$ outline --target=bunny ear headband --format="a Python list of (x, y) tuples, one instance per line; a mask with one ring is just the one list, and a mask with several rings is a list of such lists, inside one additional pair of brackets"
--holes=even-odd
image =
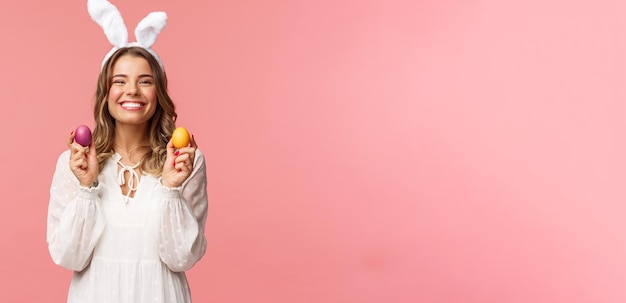
[(128, 43), (128, 32), (126, 26), (118, 9), (107, 0), (88, 0), (88, 11), (92, 19), (101, 27), (102, 27), (107, 38), (113, 47), (105, 57), (102, 63), (102, 66), (116, 50), (123, 47), (138, 46), (145, 49), (155, 57), (162, 69), (163, 65), (157, 54), (150, 48), (155, 42), (158, 35), (166, 25), (167, 21), (167, 16), (165, 12), (152, 12), (139, 22), (135, 30), (136, 42)]

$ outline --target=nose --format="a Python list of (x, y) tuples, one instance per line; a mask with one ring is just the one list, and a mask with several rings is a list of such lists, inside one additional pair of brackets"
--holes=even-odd
[(135, 83), (131, 82), (130, 81), (127, 85), (126, 89), (126, 93), (129, 95), (136, 95), (138, 91), (137, 86)]

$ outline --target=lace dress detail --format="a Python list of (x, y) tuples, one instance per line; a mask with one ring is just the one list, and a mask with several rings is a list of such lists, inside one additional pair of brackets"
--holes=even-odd
[[(204, 255), (206, 247), (204, 232), (208, 202), (206, 190), (206, 166), (203, 155), (197, 150), (192, 174), (180, 188), (166, 188), (159, 182), (159, 178), (150, 174), (142, 174), (140, 183), (132, 165), (119, 168), (120, 155), (116, 154), (109, 159), (98, 177), (99, 184), (94, 188), (82, 188), (69, 168), (69, 151), (63, 153), (59, 158), (52, 182), (48, 218), (47, 238), (50, 255), (55, 263), (74, 272), (69, 290), (67, 303), (187, 303), (192, 301), (185, 273)], [(134, 193), (133, 199), (120, 190), (121, 179)], [(122, 174), (127, 171), (131, 174), (125, 180)]]

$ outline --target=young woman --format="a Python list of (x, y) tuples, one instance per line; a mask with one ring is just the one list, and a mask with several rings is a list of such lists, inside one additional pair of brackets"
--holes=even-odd
[(74, 141), (74, 132), (67, 138), (69, 149), (60, 155), (51, 185), (47, 237), (51, 256), (55, 263), (74, 271), (67, 302), (190, 302), (190, 292), (184, 272), (192, 267), (205, 253), (206, 245), (204, 230), (207, 213), (206, 170), (204, 158), (193, 138), (187, 147), (176, 149), (169, 138), (175, 128), (176, 114), (174, 104), (168, 95), (166, 75), (159, 62), (152, 54), (142, 47), (122, 47), (114, 52), (105, 62), (98, 80), (94, 110), (95, 125), (92, 144), (85, 148)]

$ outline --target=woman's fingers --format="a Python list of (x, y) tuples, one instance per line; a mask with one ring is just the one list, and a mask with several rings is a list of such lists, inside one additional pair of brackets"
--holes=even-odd
[[(192, 134), (191, 138), (190, 143), (187, 147), (180, 148), (173, 151), (173, 158), (174, 156), (173, 165), (178, 171), (185, 167), (189, 168), (193, 168), (193, 160), (195, 156), (195, 152), (197, 148), (197, 143), (196, 145), (195, 139)], [(169, 150), (169, 144), (168, 145)]]
[(193, 135), (193, 134), (191, 135), (190, 146), (194, 148), (194, 149), (197, 148), (197, 144)]
[(97, 179), (98, 173), (98, 165), (96, 151), (93, 140), (89, 146), (85, 147), (75, 142), (75, 134), (73, 130), (67, 140), (67, 144), (70, 151), (69, 168), (76, 177), (81, 185), (86, 186), (93, 184), (93, 180)]
[(69, 148), (71, 152), (70, 157), (70, 164), (71, 168), (77, 169), (84, 170), (88, 169), (88, 164), (87, 157), (90, 151), (89, 147), (84, 147), (74, 141), (74, 132), (72, 132), (69, 137), (67, 143)]
[(80, 158), (73, 161), (74, 168), (75, 167), (79, 169), (84, 170), (88, 168), (87, 163), (85, 159), (84, 158)]
[(179, 153), (179, 155), (174, 158), (174, 161), (173, 166), (179, 171), (186, 168), (189, 169), (193, 167), (193, 164), (189, 154), (187, 153)]
[(164, 175), (162, 180), (163, 184), (169, 187), (176, 187), (181, 185), (192, 173), (197, 145), (192, 134), (189, 146), (178, 149), (174, 147), (171, 140), (167, 143), (167, 152), (166, 163), (163, 171)]
[(71, 152), (72, 157), (77, 158), (82, 158), (86, 156), (89, 152), (89, 147), (84, 147), (79, 144), (74, 142), (75, 143), (73, 143), (69, 145)]
[(73, 144), (74, 140), (75, 135), (73, 130), (70, 134), (70, 135), (67, 142), (68, 147), (71, 148), (72, 142)]

